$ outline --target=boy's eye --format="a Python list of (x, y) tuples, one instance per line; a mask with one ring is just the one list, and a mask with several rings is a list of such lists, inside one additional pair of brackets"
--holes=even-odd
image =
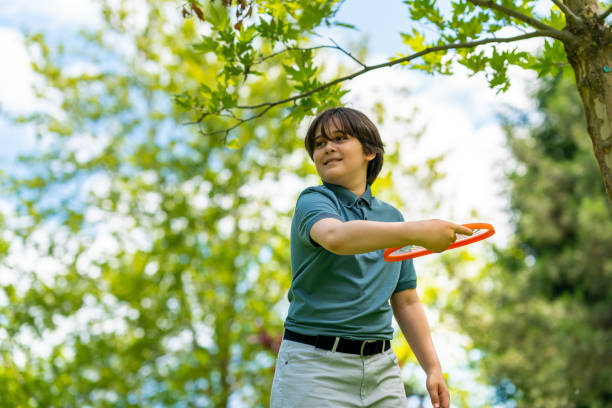
[(315, 140), (314, 145), (315, 148), (319, 148), (325, 146), (327, 142), (327, 140), (332, 140), (332, 138), (334, 142), (340, 142), (344, 141), (348, 139), (347, 135), (343, 134), (337, 134), (330, 139), (322, 138)]

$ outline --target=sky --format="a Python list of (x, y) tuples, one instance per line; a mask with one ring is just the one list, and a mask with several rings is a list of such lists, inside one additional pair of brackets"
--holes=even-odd
[[(423, 126), (427, 130), (418, 145), (412, 143), (402, 146), (402, 157), (410, 162), (444, 153), (447, 157), (441, 168), (448, 176), (435, 188), (444, 198), (441, 208), (428, 211), (429, 206), (426, 197), (407, 191), (406, 195), (415, 201), (412, 213), (403, 212), (406, 218), (438, 218), (451, 220), (459, 223), (480, 221), (493, 223), (498, 233), (490, 239), (502, 246), (512, 235), (507, 212), (508, 199), (503, 194), (503, 171), (512, 161), (505, 147), (504, 136), (496, 116), (510, 107), (529, 110), (532, 106), (528, 90), (535, 76), (521, 71), (511, 71), (512, 85), (508, 92), (499, 95), (489, 88), (484, 76), (469, 77), (461, 70), (451, 77), (431, 76), (397, 67), (372, 72), (346, 84), (351, 93), (345, 97), (347, 105), (370, 113), (374, 102), (383, 101), (390, 117), (413, 115), (413, 130)], [(28, 114), (37, 104), (31, 86), (35, 83), (23, 42), (22, 28), (41, 28), (57, 35), (66, 35), (65, 27), (90, 27), (100, 24), (95, 2), (87, 0), (56, 0), (21, 2), (0, 0), (0, 45), (3, 61), (0, 65), (0, 109), (15, 114)], [(337, 16), (338, 20), (356, 25), (360, 31), (339, 28), (320, 30), (320, 41), (325, 42), (330, 36), (343, 47), (366, 42), (369, 48), (367, 64), (383, 62), (396, 53), (406, 51), (399, 34), (410, 30), (407, 8), (401, 0), (386, 0), (376, 3), (369, 0), (346, 0)], [(9, 169), (17, 154), (36, 148), (32, 130), (22, 127), (16, 128), (0, 117), (0, 168)], [(467, 364), (469, 357), (462, 349), (468, 340), (437, 325), (435, 312), (429, 311), (431, 324), (437, 330), (434, 339), (442, 359), (458, 367)], [(404, 124), (386, 121), (379, 126), (383, 140), (406, 131)], [(329, 54), (329, 65), (336, 63), (351, 64), (345, 56)], [(430, 263), (425, 259), (415, 262), (417, 271), (427, 271)], [(465, 383), (473, 383), (473, 374), (465, 371)], [(474, 394), (486, 395), (487, 389), (475, 387)], [(526, 45), (535, 49), (539, 43), (532, 42)]]

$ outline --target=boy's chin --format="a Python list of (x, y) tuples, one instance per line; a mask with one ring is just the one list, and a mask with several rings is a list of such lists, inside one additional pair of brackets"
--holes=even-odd
[(325, 183), (332, 184), (342, 186), (343, 186), (343, 182), (341, 178), (329, 177), (320, 177), (322, 181), (327, 182)]

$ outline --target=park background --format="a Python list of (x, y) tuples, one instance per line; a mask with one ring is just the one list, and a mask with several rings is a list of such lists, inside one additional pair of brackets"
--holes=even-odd
[[(289, 284), (288, 231), (292, 207), (300, 190), (319, 181), (302, 148), (304, 123), (292, 124), (270, 116), (243, 129), (256, 139), (234, 149), (202, 137), (174, 104), (173, 95), (216, 76), (215, 57), (193, 52), (197, 21), (181, 18), (181, 2), (109, 2), (105, 9), (98, 2), (64, 1), (1, 4), (0, 41), (4, 61), (0, 68), (0, 134), (3, 186), (1, 205), (3, 232), (0, 283), (1, 392), (4, 406), (265, 406), (273, 372), (274, 354), (287, 306), (286, 293)], [(435, 76), (396, 67), (370, 73), (344, 84), (343, 104), (365, 111), (377, 121), (389, 152), (377, 191), (400, 208), (407, 219), (440, 218), (459, 222), (486, 221), (495, 225), (498, 233), (486, 244), (416, 261), (420, 295), (426, 306), (434, 338), (456, 406), (605, 406), (612, 403), (604, 380), (610, 376), (610, 211), (598, 176), (571, 76), (540, 78), (519, 69), (510, 72), (512, 87), (503, 94), (489, 88), (485, 76), (470, 77), (459, 67), (453, 76)], [(359, 30), (338, 26), (320, 28), (311, 43), (329, 43), (329, 37), (374, 64), (403, 49), (400, 33), (411, 28), (405, 4), (388, 0), (379, 8), (366, 1), (346, 0), (334, 19), (355, 25)], [(400, 358), (410, 406), (428, 405), (422, 371), (399, 336), (393, 344)], [(252, 83), (249, 93), (283, 95), (285, 79), (279, 67), (271, 67), (260, 83)], [(346, 56), (327, 50), (320, 53), (326, 77), (355, 68)], [(531, 40), (528, 47), (536, 54), (543, 41)], [(145, 13), (160, 10), (155, 20)], [(44, 33), (27, 40), (26, 33)]]

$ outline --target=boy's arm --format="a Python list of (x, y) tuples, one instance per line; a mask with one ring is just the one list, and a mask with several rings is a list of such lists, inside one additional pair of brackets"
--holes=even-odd
[(349, 255), (363, 253), (391, 247), (401, 247), (409, 245), (419, 245), (433, 252), (441, 252), (456, 240), (456, 233), (467, 235), (472, 235), (471, 229), (450, 222), (439, 220), (433, 220), (406, 222), (385, 222), (358, 220), (344, 222), (333, 218), (325, 218), (315, 222), (310, 231), (310, 235), (313, 240), (329, 251), (341, 255)]
[(432, 341), (429, 327), (423, 307), (419, 299), (416, 289), (408, 289), (394, 294), (391, 298), (391, 304), (396, 319), (406, 339), (420, 364), (427, 376), (426, 386), (429, 393), (434, 408), (449, 408), (450, 404), (450, 397), (448, 389), (445, 383), (441, 367)]

